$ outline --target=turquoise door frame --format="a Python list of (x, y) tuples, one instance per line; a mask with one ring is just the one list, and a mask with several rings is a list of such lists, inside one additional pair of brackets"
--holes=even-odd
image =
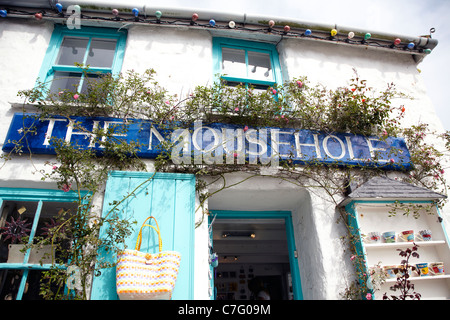
[[(298, 255), (296, 254), (296, 250), (293, 226), (292, 221), (292, 215), (290, 211), (239, 211), (217, 210), (211, 210), (209, 217), (209, 225), (215, 219), (284, 219), (285, 223), (289, 256), (290, 267), (294, 300), (302, 300), (303, 298), (300, 274), (298, 263)], [(211, 287), (213, 288), (214, 277), (212, 277)]]

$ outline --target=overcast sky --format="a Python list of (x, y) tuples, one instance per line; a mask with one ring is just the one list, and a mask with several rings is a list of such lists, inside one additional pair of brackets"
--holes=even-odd
[(450, 0), (319, 0), (181, 0), (153, 0), (151, 6), (172, 7), (210, 9), (215, 11), (232, 12), (291, 18), (312, 22), (341, 25), (374, 31), (382, 31), (402, 35), (417, 36), (429, 34), (430, 28), (435, 28), (435, 33), (431, 36), (438, 40), (439, 44), (433, 51), (418, 67), (427, 86), (427, 91), (446, 130), (450, 130), (450, 106), (448, 106), (446, 96), (449, 92), (450, 65), (448, 57), (450, 56)]

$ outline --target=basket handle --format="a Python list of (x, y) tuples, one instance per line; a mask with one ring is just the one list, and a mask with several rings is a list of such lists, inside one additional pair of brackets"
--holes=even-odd
[[(162, 241), (158, 224), (156, 219), (152, 216), (151, 216), (147, 218), (146, 219), (140, 229), (136, 243), (135, 250), (140, 251), (141, 244), (142, 240), (142, 230), (144, 226), (147, 226), (152, 228), (158, 233), (159, 247), (159, 252), (163, 251), (162, 250)], [(145, 223), (150, 219), (154, 219), (155, 221), (156, 227)]]

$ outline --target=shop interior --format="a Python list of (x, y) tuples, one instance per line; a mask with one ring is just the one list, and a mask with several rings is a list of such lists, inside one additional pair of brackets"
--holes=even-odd
[(293, 298), (289, 259), (289, 253), (287, 241), (285, 219), (216, 219), (213, 224), (213, 250), (218, 256), (218, 265), (214, 272), (214, 283), (217, 300), (261, 300), (268, 297), (272, 300), (292, 300)]

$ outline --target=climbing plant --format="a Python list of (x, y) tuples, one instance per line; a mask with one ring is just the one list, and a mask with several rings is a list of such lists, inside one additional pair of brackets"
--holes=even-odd
[[(77, 144), (54, 138), (50, 142), (56, 153), (54, 160), (46, 163), (46, 167), (35, 171), (42, 179), (55, 181), (63, 191), (79, 193), (78, 211), (62, 220), (53, 227), (50, 234), (54, 240), (62, 233), (72, 243), (63, 260), (55, 261), (55, 267), (46, 272), (42, 286), (43, 297), (50, 299), (85, 299), (90, 278), (111, 265), (98, 261), (100, 249), (120, 250), (134, 222), (119, 219), (114, 206), (110, 213), (102, 217), (92, 201), (103, 188), (109, 170), (144, 170), (195, 173), (202, 218), (209, 213), (202, 207), (209, 196), (236, 184), (228, 184), (226, 173), (238, 171), (250, 173), (241, 182), (263, 174), (314, 190), (320, 186), (337, 205), (351, 182), (361, 181), (364, 177), (387, 174), (383, 168), (370, 168), (359, 166), (343, 166), (339, 163), (325, 165), (312, 161), (307, 164), (295, 164), (289, 159), (280, 161), (276, 171), (270, 174), (263, 173), (268, 165), (235, 162), (219, 164), (200, 162), (174, 163), (170, 151), (175, 141), (165, 140), (160, 143), (161, 152), (152, 163), (138, 157), (139, 141), (124, 142), (118, 133), (126, 133), (127, 125), (112, 125), (106, 129), (100, 128), (87, 129), (75, 120), (75, 116), (93, 117), (100, 116), (120, 118), (127, 124), (137, 120), (147, 120), (167, 129), (189, 128), (197, 121), (208, 123), (216, 122), (240, 125), (244, 130), (248, 127), (284, 127), (313, 130), (330, 133), (343, 132), (382, 138), (403, 136), (411, 153), (412, 169), (403, 171), (399, 179), (435, 190), (445, 191), (444, 169), (440, 159), (444, 154), (427, 142), (425, 136), (432, 134), (424, 123), (404, 129), (401, 124), (409, 97), (397, 91), (393, 82), (381, 91), (374, 90), (355, 72), (354, 77), (340, 87), (331, 90), (319, 85), (311, 85), (306, 77), (299, 77), (261, 91), (244, 85), (230, 86), (224, 81), (219, 81), (210, 86), (197, 86), (185, 96), (172, 95), (155, 80), (155, 70), (150, 69), (140, 74), (132, 70), (115, 76), (101, 75), (97, 78), (85, 77), (88, 82), (86, 92), (77, 92), (75, 88), (49, 93), (47, 83), (40, 83), (33, 89), (20, 91), (18, 95), (24, 98), (24, 106), (33, 105), (38, 111), (36, 115), (29, 115), (37, 121), (56, 115), (71, 121), (74, 129), (91, 137), (93, 143), (101, 147), (101, 155), (91, 149), (80, 148)], [(15, 147), (10, 153), (1, 155), (5, 162), (27, 152), (27, 136), (35, 134), (34, 125), (23, 128), (22, 138), (14, 143)], [(60, 265), (69, 266), (67, 260), (80, 271), (81, 285), (67, 291), (62, 290), (70, 275)], [(210, 180), (223, 182), (223, 188), (213, 192), (208, 190)], [(356, 289), (357, 297), (367, 292), (367, 285), (363, 283)], [(99, 237), (101, 226), (108, 226), (106, 236)], [(342, 222), (346, 224), (345, 212), (341, 212)], [(82, 196), (82, 190), (89, 191), (88, 196)], [(116, 199), (115, 205), (125, 200)], [(56, 247), (59, 241), (52, 242)], [(83, 72), (88, 70), (80, 66)]]

